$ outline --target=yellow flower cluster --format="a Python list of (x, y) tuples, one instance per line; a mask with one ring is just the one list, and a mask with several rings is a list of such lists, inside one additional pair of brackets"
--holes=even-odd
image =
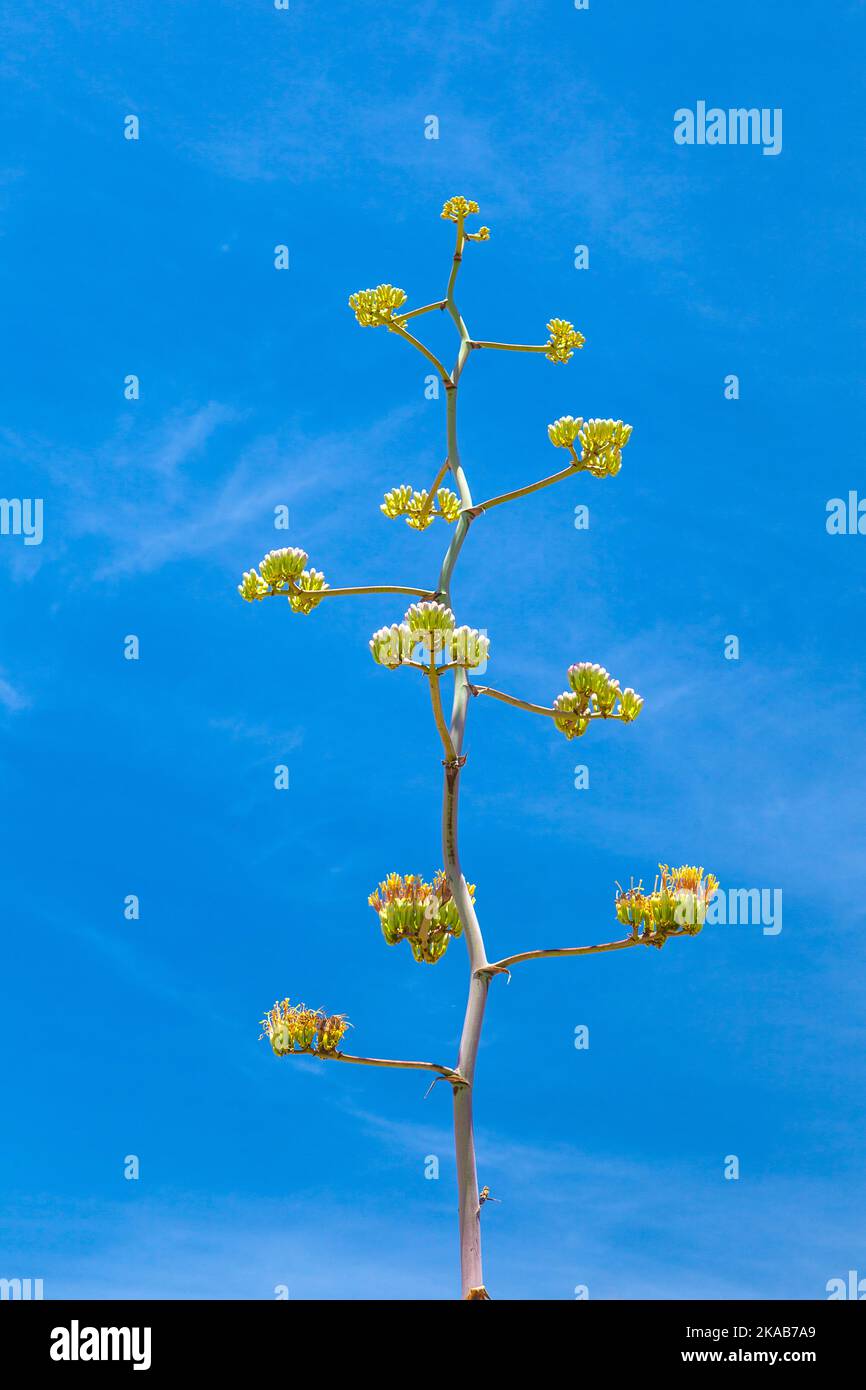
[(403, 290), (388, 284), (382, 284), (375, 288), (358, 291), (350, 296), (348, 302), (355, 314), (358, 323), (362, 326), (381, 326), (389, 324), (392, 319), (394, 310), (399, 308), (406, 302), (406, 295)]
[(425, 515), (421, 516), (428, 500), (427, 490), (415, 491), (408, 483), (386, 492), (384, 502), (379, 506), (382, 513), (391, 519), (405, 517), (409, 526), (414, 529), (425, 531), (431, 525), (435, 517), (441, 517), (449, 524), (455, 522), (461, 510), (460, 499), (449, 489), (442, 487), (436, 493), (436, 506), (430, 506)]
[(258, 568), (245, 572), (238, 590), (243, 600), (253, 602), (272, 595), (287, 596), (292, 612), (307, 614), (320, 603), (328, 586), (321, 571), (304, 568), (309, 557), (301, 548), (284, 548), (269, 552), (261, 561)]
[(574, 349), (581, 349), (585, 342), (584, 336), (574, 328), (570, 322), (558, 319), (552, 319), (547, 325), (550, 336), (545, 355), (549, 361), (554, 362), (567, 363), (573, 354)]
[(309, 614), (321, 601), (324, 591), (329, 587), (325, 581), (323, 572), (312, 569), (302, 571), (299, 587), (303, 592), (296, 595), (289, 594), (289, 603), (293, 612), (304, 614)]
[(584, 424), (583, 417), (576, 418), (564, 415), (548, 426), (548, 433), (550, 441), (555, 447), (567, 448), (574, 452), (573, 446)]
[(584, 662), (573, 665), (568, 670), (570, 690), (559, 695), (553, 702), (553, 708), (559, 712), (559, 716), (554, 716), (554, 726), (570, 740), (583, 735), (588, 727), (591, 718), (600, 717), (605, 719), (615, 717), (626, 723), (635, 720), (643, 707), (643, 700), (630, 687), (623, 691), (619, 682), (611, 677), (607, 670), (598, 664)]
[(453, 611), (444, 604), (432, 600), (410, 605), (401, 623), (383, 627), (374, 633), (369, 644), (373, 658), (377, 663), (393, 669), (415, 657), (416, 648), (426, 664), (433, 664), (438, 655), (446, 662), (473, 669), (481, 665), (489, 655), (489, 639), (481, 632), (466, 626), (456, 627)]
[(632, 426), (624, 424), (621, 420), (590, 419), (583, 427), (578, 437), (582, 446), (581, 465), (595, 477), (614, 476), (620, 471), (622, 460), (621, 450), (627, 445), (632, 433)]
[[(548, 433), (551, 443), (556, 447), (566, 448), (570, 451), (576, 467), (588, 471), (595, 477), (614, 476), (620, 471), (622, 461), (621, 452), (631, 437), (632, 427), (619, 420), (591, 419), (585, 422), (581, 417), (563, 416), (548, 426)], [(574, 445), (577, 440), (581, 446), (581, 454), (579, 460)]]
[[(407, 939), (417, 962), (435, 963), (444, 955), (450, 939), (461, 935), (462, 927), (445, 872), (438, 871), (431, 885), (418, 876), (390, 874), (369, 897), (368, 902), (377, 914), (386, 941), (390, 946)], [(475, 886), (467, 884), (470, 899), (474, 902)]]
[(705, 878), (703, 867), (684, 865), (674, 869), (661, 863), (651, 893), (645, 893), (641, 882), (625, 890), (619, 888), (616, 897), (616, 915), (620, 922), (631, 927), (633, 937), (643, 943), (660, 947), (670, 936), (698, 934), (705, 923), (708, 905), (719, 887), (718, 879), (709, 872)]
[(322, 1056), (336, 1055), (341, 1039), (350, 1025), (345, 1015), (328, 1016), (323, 1010), (310, 1010), (303, 1004), (292, 1005), (287, 998), (277, 1002), (261, 1021), (264, 1029), (262, 1036), (267, 1036), (274, 1052), (278, 1057), (293, 1052), (304, 1052)]
[(473, 200), (469, 200), (462, 196), (458, 195), (447, 199), (441, 212), (441, 218), (456, 223), (471, 214), (477, 214), (480, 210), (478, 203)]

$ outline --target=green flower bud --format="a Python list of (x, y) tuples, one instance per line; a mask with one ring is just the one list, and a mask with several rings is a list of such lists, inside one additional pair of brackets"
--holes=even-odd
[(554, 717), (554, 724), (557, 729), (564, 734), (569, 741), (584, 734), (589, 724), (589, 717), (585, 714), (586, 706), (582, 696), (571, 691), (560, 694), (552, 704), (554, 709), (569, 717)]
[(455, 625), (455, 619), (452, 610), (444, 604), (434, 601), (424, 601), (410, 606), (405, 615), (405, 621), (411, 634), (412, 648), (419, 646), (430, 661), (446, 648), (447, 640)]
[[(622, 701), (623, 697), (619, 681), (611, 677), (607, 669), (596, 663), (583, 662), (571, 666), (568, 671), (569, 683), (581, 702), (584, 711), (607, 718), (613, 715), (618, 700)], [(627, 706), (630, 711), (634, 708), (631, 699), (638, 699), (631, 690), (631, 696)], [(642, 703), (639, 701), (632, 717), (636, 717)]]
[(301, 575), (308, 558), (307, 554), (299, 548), (284, 548), (269, 552), (260, 563), (259, 569), (262, 578), (268, 585), (277, 586), (292, 581), (297, 581)]
[(245, 601), (252, 601), (261, 600), (268, 592), (268, 586), (261, 578), (257, 570), (251, 570), (243, 573), (242, 584), (238, 586), (238, 591)]
[(551, 443), (556, 447), (570, 448), (574, 443), (584, 423), (582, 417), (574, 418), (568, 415), (558, 419), (548, 426), (548, 433)]
[(454, 614), (448, 606), (440, 602), (426, 600), (409, 606), (404, 619), (412, 633), (424, 633), (432, 631), (451, 632), (455, 626)]
[(619, 715), (623, 722), (631, 722), (637, 718), (644, 704), (644, 700), (636, 694), (633, 688), (629, 687), (621, 693)]
[(325, 581), (323, 573), (313, 569), (303, 571), (299, 578), (298, 587), (304, 591), (302, 595), (289, 594), (289, 601), (292, 611), (303, 614), (309, 614), (321, 601), (325, 591), (329, 587)]
[(393, 624), (389, 627), (384, 627), (375, 632), (371, 638), (369, 644), (374, 661), (393, 670), (412, 655), (413, 639), (407, 624)]
[(464, 626), (454, 629), (443, 648), (446, 661), (453, 662), (470, 669), (476, 668), (487, 660), (489, 652), (489, 638), (477, 630)]

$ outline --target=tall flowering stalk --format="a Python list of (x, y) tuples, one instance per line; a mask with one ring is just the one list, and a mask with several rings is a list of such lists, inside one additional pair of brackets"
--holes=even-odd
[[(633, 723), (644, 701), (596, 663), (578, 662), (567, 669), (568, 688), (545, 706), (473, 681), (469, 676), (488, 659), (489, 639), (475, 627), (457, 624), (451, 593), (455, 568), (473, 522), (494, 508), (584, 472), (599, 480), (617, 476), (632, 429), (621, 421), (562, 416), (548, 427), (549, 442), (568, 456), (563, 469), (520, 488), (475, 504), (459, 455), (456, 406), (463, 371), (474, 351), (495, 350), (539, 354), (552, 363), (567, 364), (585, 338), (566, 320), (551, 318), (545, 343), (519, 345), (472, 338), (457, 306), (454, 289), (467, 245), (489, 240), (489, 228), (467, 231), (467, 220), (479, 212), (477, 203), (460, 196), (447, 199), (440, 216), (454, 226), (455, 245), (445, 297), (412, 309), (403, 290), (388, 283), (354, 293), (348, 301), (360, 326), (383, 328), (421, 353), (434, 368), (445, 389), (445, 457), (427, 489), (401, 482), (387, 492), (379, 510), (421, 532), (438, 520), (454, 527), (434, 589), (391, 584), (330, 587), (321, 572), (308, 566), (308, 554), (296, 547), (271, 552), (243, 578), (238, 591), (249, 602), (283, 596), (294, 613), (307, 615), (329, 598), (358, 594), (403, 594), (414, 599), (402, 617), (374, 633), (369, 644), (374, 661), (386, 669), (410, 668), (425, 679), (443, 754), (442, 850), (444, 867), (428, 882), (418, 875), (390, 873), (369, 897), (387, 945), (408, 944), (415, 963), (436, 964), (454, 938), (464, 937), (468, 953), (470, 985), (456, 1065), (355, 1056), (340, 1050), (349, 1020), (283, 999), (261, 1021), (276, 1056), (302, 1053), (346, 1063), (429, 1071), (452, 1086), (458, 1194), (462, 1297), (487, 1299), (482, 1270), (480, 1215), (488, 1188), (479, 1193), (473, 1126), (475, 1069), (490, 982), (517, 964), (534, 959), (595, 954), (644, 944), (660, 947), (671, 937), (699, 933), (718, 882), (700, 868), (663, 866), (650, 893), (639, 883), (617, 891), (614, 916), (630, 930), (624, 938), (595, 945), (529, 950), (491, 963), (475, 910), (475, 889), (464, 877), (459, 853), (458, 804), (467, 713), (471, 701), (482, 695), (546, 718), (569, 740), (582, 737), (597, 719)], [(450, 370), (416, 337), (414, 320), (434, 311), (448, 312), (459, 339), (456, 361)], [(443, 701), (443, 685), (451, 690), (450, 715)]]

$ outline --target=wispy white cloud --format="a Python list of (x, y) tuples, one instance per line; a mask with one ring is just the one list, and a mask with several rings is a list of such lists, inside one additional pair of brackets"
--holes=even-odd
[[(0, 1217), (3, 1246), (10, 1269), (45, 1278), (45, 1297), (274, 1298), (276, 1285), (286, 1285), (291, 1299), (453, 1298), (456, 1274), (452, 1168), (444, 1157), (439, 1181), (406, 1189), (406, 1159), (419, 1174), (423, 1154), (449, 1155), (452, 1138), (449, 1128), (395, 1122), (369, 1112), (355, 1111), (367, 1137), (358, 1151), (380, 1167), (379, 1191), (358, 1204), (350, 1173), (342, 1194), (295, 1183), (286, 1198), (168, 1190), (130, 1202), (30, 1196)], [(576, 1284), (588, 1284), (592, 1298), (824, 1298), (828, 1280), (855, 1266), (866, 1229), (852, 1213), (855, 1179), (749, 1174), (739, 1181), (725, 1181), (716, 1155), (705, 1165), (634, 1160), (585, 1152), (570, 1144), (521, 1144), (482, 1129), (477, 1141), (485, 1178), (500, 1203), (485, 1209), (486, 1276), (494, 1297), (572, 1299)]]
[(7, 679), (0, 674), (0, 703), (7, 710), (11, 712), (17, 712), (28, 707), (30, 703), (29, 699), (22, 691), (17, 688)]
[[(583, 1150), (565, 1142), (520, 1142), (481, 1127), (477, 1135), (478, 1158), (485, 1180), (502, 1203), (485, 1217), (495, 1223), (499, 1209), (508, 1213), (508, 1233), (495, 1231), (499, 1276), (515, 1289), (511, 1296), (530, 1296), (524, 1270), (543, 1267), (552, 1280), (559, 1279), (565, 1299), (576, 1282), (590, 1282), (592, 1296), (622, 1298), (696, 1298), (825, 1297), (826, 1280), (843, 1271), (866, 1231), (862, 1220), (852, 1230), (850, 1208), (854, 1179), (751, 1173), (747, 1181), (726, 1181), (716, 1155), (705, 1165), (660, 1159), (654, 1162)], [(396, 1121), (367, 1111), (351, 1111), (390, 1153), (451, 1155), (451, 1129)], [(741, 1223), (751, 1228), (748, 1244), (738, 1238)], [(558, 1296), (541, 1290), (536, 1297)]]
[(234, 740), (249, 743), (261, 749), (263, 756), (273, 754), (281, 754), (292, 751), (300, 746), (303, 740), (301, 729), (277, 729), (263, 723), (252, 724), (238, 716), (228, 716), (209, 719), (209, 726), (218, 732), (226, 734)]
[[(50, 443), (0, 433), (0, 445), (7, 454), (45, 471), (53, 487), (52, 506), (58, 517), (54, 525), (53, 563), (76, 541), (92, 540), (97, 548), (96, 562), (86, 570), (88, 582), (156, 571), (167, 564), (214, 554), (229, 555), (245, 528), (272, 524), (275, 506), (290, 503), (295, 507), (327, 485), (330, 506), (318, 511), (310, 534), (320, 539), (336, 530), (339, 502), (352, 487), (361, 469), (370, 480), (383, 470), (383, 457), (400, 442), (401, 458), (407, 458), (402, 430), (417, 408), (399, 406), (365, 429), (325, 432), (313, 438), (299, 429), (257, 435), (234, 409), (216, 401), (190, 410), (174, 412), (156, 426), (139, 430), (125, 421), (97, 450), (68, 450)], [(245, 429), (248, 437), (237, 442), (224, 436), (228, 428)], [(285, 534), (272, 531), (277, 546)]]

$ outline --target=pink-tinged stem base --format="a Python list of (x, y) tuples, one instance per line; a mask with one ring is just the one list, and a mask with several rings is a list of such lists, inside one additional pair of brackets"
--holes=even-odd
[(458, 1180), (458, 1210), (462, 1297), (466, 1298), (471, 1290), (483, 1286), (480, 1223), (479, 1193), (474, 1138), (473, 1113), (474, 1073), (489, 983), (489, 976), (477, 976), (472, 978), (457, 1067), (469, 1084), (454, 1089), (454, 1116), (455, 1150)]

